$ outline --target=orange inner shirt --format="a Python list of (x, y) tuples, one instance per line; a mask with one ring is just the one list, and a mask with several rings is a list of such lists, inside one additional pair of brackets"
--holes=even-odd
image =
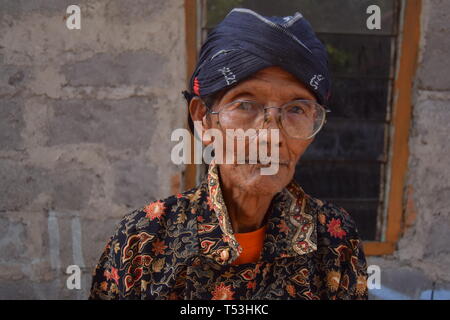
[(234, 235), (237, 241), (241, 246), (243, 250), (239, 256), (236, 260), (231, 263), (234, 265), (249, 263), (253, 263), (258, 261), (262, 250), (267, 226), (267, 224), (262, 227), (254, 231), (245, 233), (235, 233)]

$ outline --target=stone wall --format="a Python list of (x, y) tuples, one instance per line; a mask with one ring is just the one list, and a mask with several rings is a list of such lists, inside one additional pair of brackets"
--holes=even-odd
[(369, 258), (369, 263), (379, 265), (381, 269), (381, 290), (371, 290), (372, 298), (391, 299), (450, 299), (450, 149), (449, 145), (450, 127), (450, 8), (450, 1), (440, 0), (422, 0), (422, 7), (420, 55), (414, 83), (413, 110), (409, 144), (410, 154), (405, 194), (405, 209), (408, 213), (404, 222), (406, 228), (394, 254), (386, 257)]
[[(173, 192), (172, 184), (180, 175), (181, 168), (170, 162), (170, 135), (173, 129), (185, 126), (185, 103), (180, 93), (185, 87), (186, 76), (184, 24), (184, 2), (180, 0), (118, 0), (76, 1), (81, 9), (81, 30), (69, 30), (66, 26), (66, 9), (74, 1), (60, 0), (5, 0), (0, 2), (0, 279), (0, 299), (7, 298), (45, 299), (50, 298), (87, 298), (92, 270), (120, 218), (133, 209), (143, 206), (150, 200), (167, 196)], [(80, 265), (83, 274), (81, 290), (67, 290), (65, 269), (72, 264)]]

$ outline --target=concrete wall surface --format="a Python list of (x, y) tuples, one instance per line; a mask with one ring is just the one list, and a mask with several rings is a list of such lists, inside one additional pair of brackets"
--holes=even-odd
[[(81, 30), (66, 28), (67, 7), (75, 2), (66, 0), (0, 0), (0, 263), (0, 299), (74, 299), (87, 297), (93, 269), (116, 224), (126, 213), (153, 200), (171, 195), (171, 178), (180, 176), (181, 168), (170, 161), (170, 135), (175, 128), (183, 127), (185, 120), (185, 103), (180, 91), (185, 88), (186, 74), (184, 24), (184, 1), (178, 0), (76, 1), (81, 10)], [(80, 265), (82, 273), (81, 290), (67, 290), (65, 269), (72, 264)]]
[(414, 82), (413, 111), (409, 142), (409, 160), (405, 194), (405, 205), (408, 209), (412, 218), (405, 222), (405, 230), (394, 254), (382, 257), (370, 257), (367, 262), (381, 267), (381, 289), (370, 290), (372, 299), (450, 299), (450, 150), (449, 146), (450, 126), (450, 73), (448, 68), (450, 61), (450, 1), (440, 0), (422, 0), (420, 54)]

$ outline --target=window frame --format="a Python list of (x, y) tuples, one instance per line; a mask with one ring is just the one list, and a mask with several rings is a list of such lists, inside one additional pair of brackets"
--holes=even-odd
[[(413, 84), (418, 60), (420, 36), (422, 0), (402, 0), (401, 5), (396, 60), (394, 64), (395, 72), (393, 86), (391, 111), (392, 121), (389, 129), (388, 164), (384, 187), (385, 193), (385, 221), (382, 233), (382, 241), (363, 241), (366, 256), (374, 256), (392, 254), (396, 249), (396, 245), (404, 230), (405, 220), (407, 188), (406, 182), (409, 154), (409, 134), (411, 123)], [(189, 86), (190, 76), (194, 70), (201, 39), (201, 27), (202, 15), (205, 15), (206, 0), (184, 0), (185, 18), (186, 71), (186, 82)], [(196, 186), (199, 173), (195, 164), (190, 164), (185, 167), (183, 174), (183, 189), (187, 190)]]

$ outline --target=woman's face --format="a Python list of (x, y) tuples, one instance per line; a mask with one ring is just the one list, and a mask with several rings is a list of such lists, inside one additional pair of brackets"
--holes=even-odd
[[(261, 168), (269, 165), (257, 164), (219, 164), (221, 180), (227, 185), (241, 189), (247, 193), (261, 195), (265, 194), (272, 195), (282, 190), (293, 178), (296, 164), (313, 139), (306, 140), (291, 138), (282, 130), (278, 130), (279, 136), (278, 142), (271, 138), (270, 129), (281, 129), (277, 120), (280, 109), (270, 108), (267, 111), (267, 120), (263, 127), (269, 129), (269, 133), (266, 139), (268, 152), (274, 148), (273, 143), (278, 145), (279, 170), (274, 174), (268, 175), (261, 175)], [(240, 99), (256, 101), (264, 105), (278, 107), (295, 99), (316, 100), (313, 94), (299, 81), (292, 75), (279, 67), (268, 67), (258, 72), (248, 79), (240, 83), (226, 92), (220, 100), (216, 102), (212, 109), (214, 111), (219, 111), (224, 104)], [(203, 112), (204, 107), (198, 99), (192, 99), (190, 107), (191, 115), (193, 120), (202, 120), (204, 130), (211, 128), (220, 130), (224, 139), (224, 148), (223, 154), (225, 159), (226, 152), (237, 153), (237, 140), (234, 141), (234, 148), (227, 146), (225, 128), (221, 125), (217, 114), (207, 114)], [(245, 138), (246, 153), (248, 153), (250, 140)], [(262, 137), (256, 137), (258, 144)]]

